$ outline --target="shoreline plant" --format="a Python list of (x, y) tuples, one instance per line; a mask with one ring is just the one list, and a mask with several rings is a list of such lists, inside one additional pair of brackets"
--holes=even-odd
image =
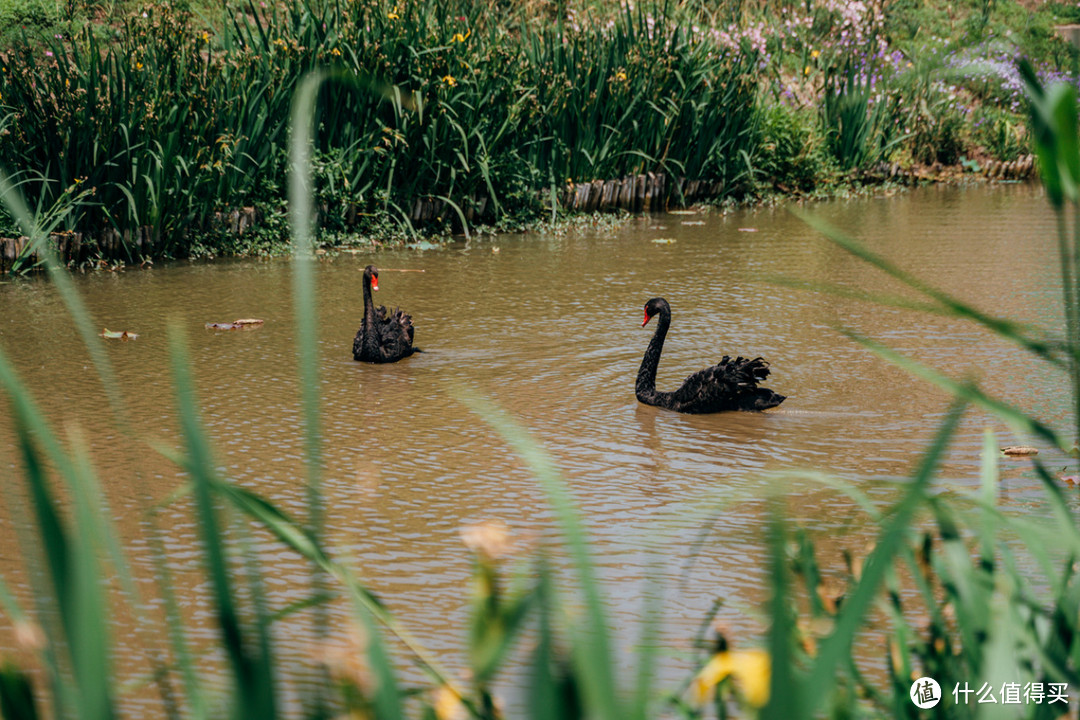
[[(1015, 57), (1035, 49), (1048, 59), (1041, 78), (1061, 77), (1064, 43), (1039, 36), (1019, 50), (1002, 32), (995, 15), (1013, 11), (1002, 4), (951, 41), (909, 29), (898, 16), (939, 33), (942, 20), (906, 7), (884, 14), (875, 5), (853, 0), (743, 4), (715, 12), (688, 2), (530, 4), (433, 0), (387, 5), (367, 1), (287, 0), (271, 3), (246, 1), (205, 15), (198, 1), (161, 4), (119, 16), (109, 7), (110, 23), (46, 37), (9, 38), (0, 53), (0, 167), (15, 175), (32, 206), (62, 217), (56, 229), (81, 232), (82, 256), (127, 262), (284, 247), (288, 101), (302, 75), (315, 69), (355, 75), (395, 92), (360, 97), (344, 86), (320, 94), (322, 120), (312, 157), (319, 223), (330, 243), (343, 235), (467, 232), (477, 226), (507, 228), (556, 210), (566, 185), (653, 172), (721, 188), (718, 200), (784, 193), (818, 193), (874, 179), (883, 163), (963, 164), (970, 171), (986, 159), (1009, 160), (1028, 153), (1030, 142), (1019, 102)], [(262, 220), (246, 239), (227, 229), (232, 213), (251, 206)], [(15, 234), (15, 222), (0, 214), (0, 235)], [(60, 200), (91, 192), (75, 203)]]

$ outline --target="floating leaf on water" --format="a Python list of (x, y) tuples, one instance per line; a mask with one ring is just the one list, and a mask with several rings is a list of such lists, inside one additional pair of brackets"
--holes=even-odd
[(223, 330), (235, 330), (261, 326), (265, 322), (261, 319), (245, 318), (236, 320), (230, 323), (205, 323), (206, 329)]
[(1038, 449), (1030, 446), (1009, 446), (1002, 449), (1002, 453), (1007, 456), (1018, 457), (1032, 456), (1038, 454)]
[(1080, 484), (1080, 476), (1074, 475), (1060, 475), (1059, 479), (1068, 484), (1072, 485), (1076, 485)]
[(705, 221), (696, 220), (698, 221), (681, 221), (681, 224), (685, 226), (693, 226), (706, 225)]
[(677, 241), (673, 238), (654, 238), (651, 242), (658, 244), (672, 244)]
[(668, 213), (674, 215), (695, 215), (699, 213), (696, 211), (688, 210), (672, 210)]
[(744, 232), (757, 232), (758, 230), (757, 228), (745, 227), (740, 227), (737, 231)]
[(666, 230), (667, 226), (660, 225), (656, 225), (654, 226), (650, 226), (649, 229), (652, 230)]
[(101, 337), (108, 339), (133, 340), (139, 336), (135, 333), (124, 331), (111, 331), (106, 328), (100, 334)]

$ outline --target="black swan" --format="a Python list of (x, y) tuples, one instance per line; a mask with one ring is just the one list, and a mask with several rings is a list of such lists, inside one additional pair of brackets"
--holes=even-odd
[(378, 269), (371, 264), (364, 269), (363, 281), (364, 319), (353, 341), (353, 355), (355, 360), (376, 363), (394, 362), (411, 355), (420, 349), (413, 347), (414, 330), (410, 315), (398, 308), (388, 314), (385, 306), (373, 307), (371, 290), (378, 290)]
[(709, 413), (734, 410), (759, 411), (778, 406), (786, 397), (757, 385), (769, 375), (769, 364), (760, 357), (752, 359), (723, 357), (719, 364), (699, 371), (689, 376), (678, 390), (671, 392), (657, 391), (655, 385), (657, 370), (663, 346), (671, 321), (671, 311), (668, 302), (662, 298), (652, 298), (645, 305), (644, 327), (654, 315), (659, 314), (658, 327), (645, 353), (637, 377), (635, 389), (637, 399), (642, 403), (685, 413)]

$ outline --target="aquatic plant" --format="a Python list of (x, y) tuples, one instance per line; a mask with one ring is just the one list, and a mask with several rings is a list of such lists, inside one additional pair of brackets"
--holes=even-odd
[(464, 227), (471, 217), (540, 208), (537, 192), (574, 180), (606, 179), (653, 170), (724, 183), (731, 193), (739, 190), (754, 119), (756, 53), (752, 47), (728, 48), (698, 28), (677, 8), (628, 9), (603, 26), (562, 22), (533, 25), (528, 17), (461, 0), (428, 0), (388, 8), (377, 2), (325, 3), (291, 0), (256, 8), (229, 20), (216, 35), (194, 31), (188, 17), (163, 6), (129, 19), (114, 42), (102, 43), (91, 29), (46, 44), (17, 43), (0, 64), (0, 164), (41, 177), (23, 188), (33, 203), (53, 204), (62, 190), (79, 181), (95, 191), (95, 202), (66, 220), (65, 229), (84, 231), (104, 247), (103, 232), (115, 228), (123, 247), (102, 249), (133, 260), (145, 255), (182, 255), (194, 236), (228, 222), (228, 212), (255, 203), (279, 205), (287, 168), (285, 107), (302, 74), (318, 66), (355, 75), (374, 85), (397, 88), (390, 94), (360, 95), (337, 83), (320, 95), (321, 125), (315, 154), (322, 221), (340, 227), (376, 213), (388, 214), (407, 227), (420, 219), (416, 202), (436, 199), (443, 211), (434, 221)]

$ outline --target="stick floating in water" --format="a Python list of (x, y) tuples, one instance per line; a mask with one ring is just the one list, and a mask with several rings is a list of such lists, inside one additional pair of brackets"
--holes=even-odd
[(1039, 452), (1037, 448), (1029, 446), (1010, 446), (1002, 449), (1002, 453), (1007, 456), (1016, 457), (1022, 457), (1035, 455)]

